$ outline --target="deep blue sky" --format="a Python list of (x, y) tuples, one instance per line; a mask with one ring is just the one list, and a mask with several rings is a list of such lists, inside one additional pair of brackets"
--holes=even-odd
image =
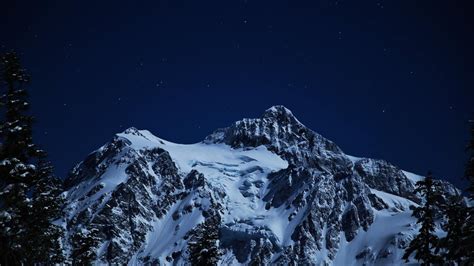
[(259, 117), (264, 110), (273, 105), (282, 104), (290, 108), (300, 121), (335, 142), (348, 154), (385, 159), (407, 170), (423, 174), (428, 170), (459, 185), (466, 158), (464, 148), (469, 137), (468, 119), (474, 113), (473, 8), (464, 1), (394, 1), (219, 1), (3, 1), (0, 5), (0, 50), (15, 49), (20, 52), (24, 65), (32, 75), (31, 93), (32, 111), (37, 118), (35, 138), (49, 153), (61, 176), (89, 153), (111, 139), (113, 134), (132, 126), (152, 131), (155, 135), (174, 142), (187, 143), (198, 142), (218, 127), (223, 127), (243, 117)]

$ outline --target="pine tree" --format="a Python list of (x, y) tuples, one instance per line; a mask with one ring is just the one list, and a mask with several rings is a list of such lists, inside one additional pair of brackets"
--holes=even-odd
[(72, 238), (72, 242), (73, 248), (71, 256), (73, 260), (72, 263), (74, 265), (88, 265), (92, 264), (97, 257), (95, 250), (99, 242), (98, 233), (97, 229), (94, 228), (88, 231), (81, 230), (74, 234)]
[(2, 264), (17, 264), (24, 259), (24, 245), (26, 237), (26, 227), (24, 218), (28, 216), (28, 212), (31, 207), (30, 201), (27, 195), (32, 181), (35, 170), (35, 166), (28, 163), (28, 159), (31, 153), (36, 152), (31, 137), (31, 129), (32, 117), (28, 116), (24, 114), (28, 108), (24, 86), (28, 82), (29, 78), (21, 68), (18, 60), (15, 54), (9, 53), (1, 57), (2, 71), (2, 80), (5, 84), (7, 88), (7, 93), (1, 97), (1, 103), (6, 109), (5, 120), (0, 126), (1, 145), (0, 154), (0, 203), (1, 208), (0, 217), (0, 241), (2, 245), (0, 252)]
[(466, 207), (463, 201), (463, 197), (460, 195), (455, 195), (450, 197), (446, 204), (443, 207), (443, 212), (447, 219), (446, 223), (443, 227), (446, 232), (446, 236), (441, 239), (439, 243), (439, 248), (443, 250), (443, 259), (448, 262), (455, 262), (459, 264), (463, 261), (466, 251), (460, 244), (462, 240), (463, 236), (464, 227), (466, 220)]
[(467, 147), (467, 149), (470, 154), (469, 153), (469, 158), (466, 169), (465, 174), (466, 179), (469, 181), (468, 193), (471, 200), (474, 200), (474, 120), (470, 120), (471, 126), (471, 138), (470, 142)]
[(439, 201), (440, 193), (440, 186), (432, 177), (429, 172), (425, 179), (417, 182), (415, 192), (420, 193), (420, 195), (424, 197), (425, 201), (422, 207), (414, 207), (412, 216), (418, 217), (417, 223), (422, 225), (419, 233), (410, 243), (404, 254), (403, 258), (408, 263), (410, 255), (416, 251), (415, 258), (418, 261), (422, 261), (422, 265), (440, 264), (442, 263), (442, 259), (440, 255), (435, 254), (435, 250), (438, 250), (439, 238), (434, 234), (435, 228), (435, 223), (434, 219), (436, 207)]
[[(460, 243), (460, 247), (465, 251), (465, 255), (467, 258), (467, 265), (474, 265), (474, 207), (470, 206), (471, 207), (467, 207), (465, 212), (467, 217), (463, 232), (463, 237)], [(470, 142), (467, 147), (469, 153), (469, 159), (466, 167), (465, 176), (469, 182), (469, 186), (467, 190), (470, 200), (474, 202), (474, 120), (471, 120), (471, 138)]]
[(218, 246), (219, 234), (220, 216), (217, 214), (213, 214), (206, 219), (204, 223), (198, 226), (195, 230), (195, 234), (191, 240), (188, 245), (188, 250), (190, 261), (192, 265), (217, 265), (218, 262), (221, 255)]
[(32, 192), (32, 207), (28, 226), (29, 230), (29, 242), (27, 247), (31, 247), (26, 254), (32, 254), (28, 257), (30, 262), (46, 262), (59, 263), (64, 260), (60, 243), (60, 240), (63, 236), (63, 230), (58, 226), (53, 224), (52, 220), (60, 218), (61, 210), (64, 201), (61, 196), (62, 190), (62, 182), (52, 174), (53, 168), (50, 162), (46, 160), (46, 152), (40, 158), (37, 167), (34, 190)]
[(28, 114), (29, 105), (25, 88), (30, 78), (21, 67), (18, 57), (12, 52), (1, 56), (0, 60), (2, 79), (2, 88), (6, 86), (6, 94), (0, 98), (0, 102), (6, 111), (0, 127), (0, 264), (4, 265), (60, 262), (59, 238), (61, 233), (60, 228), (51, 224), (52, 220), (58, 217), (59, 213), (58, 205), (62, 204), (58, 199), (60, 187), (60, 181), (52, 177), (51, 168), (46, 166), (45, 153), (34, 144), (32, 138), (32, 127), (33, 117)]

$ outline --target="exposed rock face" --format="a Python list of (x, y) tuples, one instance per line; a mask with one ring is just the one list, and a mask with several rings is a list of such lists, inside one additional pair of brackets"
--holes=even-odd
[[(152, 221), (154, 217), (163, 217), (168, 211), (171, 205), (178, 199), (174, 193), (184, 187), (175, 165), (166, 151), (157, 148), (140, 152), (134, 151), (129, 147), (119, 146), (115, 143), (126, 143), (118, 137), (116, 140), (95, 154), (91, 154), (88, 158), (106, 158), (98, 161), (99, 169), (90, 169), (84, 164), (73, 172), (72, 177), (77, 180), (75, 173), (96, 173), (69, 190), (71, 197), (66, 213), (74, 214), (68, 218), (68, 226), (72, 231), (84, 227), (88, 230), (94, 228), (99, 229), (99, 237), (104, 240), (101, 247), (102, 251), (101, 260), (119, 264), (126, 263), (131, 256), (138, 250), (145, 240), (146, 233), (152, 229)], [(124, 176), (110, 176), (114, 179), (119, 179), (121, 183), (115, 184), (106, 178), (101, 180), (107, 174)], [(116, 172), (114, 168), (124, 169), (124, 173)], [(99, 170), (103, 165), (111, 168)], [(109, 149), (109, 147), (122, 147), (119, 149)], [(104, 152), (108, 156), (103, 156)], [(74, 184), (71, 179), (70, 184)]]
[(413, 182), (406, 177), (401, 170), (387, 162), (382, 160), (367, 159), (363, 159), (356, 162), (355, 167), (355, 171), (362, 177), (364, 182), (370, 187), (396, 195), (410, 199), (416, 202), (420, 200), (417, 196), (413, 194), (414, 186)]
[(256, 147), (262, 145), (267, 146), (269, 150), (273, 151), (282, 156), (291, 165), (297, 167), (314, 168), (322, 170), (329, 170), (340, 174), (349, 173), (352, 166), (350, 161), (343, 153), (337, 145), (309, 129), (297, 120), (289, 110), (282, 106), (274, 106), (266, 111), (260, 119), (245, 119), (236, 122), (230, 127), (218, 130), (206, 138), (204, 142), (211, 143), (224, 143), (229, 145), (234, 148), (245, 147)]
[[(220, 232), (221, 263), (225, 265), (238, 263), (260, 265), (272, 263), (283, 264), (345, 264), (356, 261), (356, 264), (400, 263), (403, 249), (414, 231), (405, 225), (413, 222), (409, 206), (418, 204), (422, 199), (413, 193), (415, 179), (384, 160), (360, 159), (346, 155), (337, 145), (304, 126), (285, 107), (277, 106), (269, 109), (259, 119), (244, 119), (211, 134), (201, 144), (181, 145), (161, 140), (150, 133), (132, 128), (118, 135), (109, 143), (90, 155), (72, 171), (67, 181), (68, 189), (65, 221), (68, 229), (65, 246), (76, 231), (98, 229), (101, 241), (95, 249), (101, 263), (126, 264), (156, 263), (163, 264), (185, 264), (189, 262), (188, 243), (197, 237), (193, 228), (207, 220), (217, 221)], [(445, 182), (447, 194), (457, 193), (454, 187)]]

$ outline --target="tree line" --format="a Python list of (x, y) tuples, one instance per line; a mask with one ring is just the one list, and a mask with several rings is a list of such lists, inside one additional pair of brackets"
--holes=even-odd
[[(423, 265), (474, 265), (474, 207), (467, 203), (462, 195), (452, 195), (447, 198), (443, 197), (443, 188), (441, 183), (433, 178), (429, 172), (425, 179), (417, 182), (415, 192), (420, 194), (424, 200), (421, 206), (414, 207), (412, 216), (417, 217), (417, 222), (421, 227), (418, 233), (411, 241), (405, 251), (403, 258), (407, 262), (409, 262), (411, 255), (415, 253), (413, 257)], [(471, 121), (471, 139), (467, 149), (470, 153), (469, 159), (466, 168), (465, 177), (469, 182), (469, 186), (467, 190), (469, 201), (474, 201), (474, 121)], [(436, 231), (436, 220), (441, 221), (442, 237)]]

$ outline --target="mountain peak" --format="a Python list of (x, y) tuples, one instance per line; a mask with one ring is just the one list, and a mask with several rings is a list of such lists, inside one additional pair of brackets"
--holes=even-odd
[(272, 151), (283, 156), (286, 160), (294, 165), (324, 165), (330, 168), (341, 168), (348, 167), (350, 163), (342, 151), (336, 144), (313, 131), (301, 123), (293, 114), (290, 110), (281, 105), (276, 105), (266, 110), (260, 118), (249, 119), (245, 119), (238, 121), (226, 128), (219, 129), (205, 139), (204, 143), (224, 143), (234, 147), (255, 147), (263, 145)]
[(282, 105), (277, 105), (271, 107), (264, 112), (262, 116), (263, 119), (268, 118), (278, 119), (276, 120), (278, 121), (291, 121), (293, 122), (298, 121), (291, 111), (291, 110)]
[(264, 115), (268, 114), (269, 115), (276, 114), (280, 114), (293, 115), (291, 111), (289, 109), (282, 105), (276, 105), (267, 109), (264, 113)]
[(219, 129), (207, 137), (204, 142), (225, 143), (233, 147), (242, 147), (246, 146), (253, 147), (260, 145), (266, 145), (275, 144), (280, 148), (280, 143), (285, 146), (294, 140), (299, 139), (299, 137), (295, 135), (297, 132), (310, 131), (302, 123), (298, 121), (291, 111), (282, 105), (276, 105), (267, 109), (260, 118), (247, 118), (237, 121), (229, 127)]
[(306, 128), (306, 126), (300, 122), (292, 112), (292, 111), (282, 105), (276, 105), (267, 109), (260, 118), (261, 122), (270, 123), (272, 127), (276, 126), (285, 128), (289, 126), (296, 128)]
[(139, 134), (139, 130), (137, 128), (133, 127), (130, 127), (126, 129), (120, 134), (135, 134), (133, 135)]

